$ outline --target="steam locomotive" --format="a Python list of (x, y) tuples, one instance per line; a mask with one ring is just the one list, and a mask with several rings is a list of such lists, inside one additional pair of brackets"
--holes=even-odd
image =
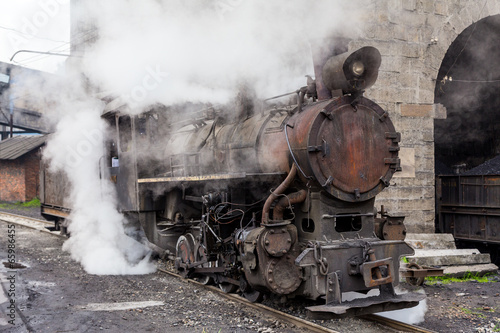
[[(287, 298), (302, 297), (320, 302), (307, 308), (311, 314), (363, 314), (415, 306), (424, 296), (416, 293), (396, 294), (395, 287), (399, 282), (399, 257), (413, 254), (413, 250), (404, 241), (404, 217), (390, 215), (375, 208), (375, 196), (387, 186), (394, 173), (400, 169), (398, 155), (400, 137), (385, 110), (362, 95), (376, 80), (381, 60), (379, 51), (372, 47), (364, 47), (356, 51), (325, 57), (321, 64), (315, 64), (315, 81), (308, 76), (307, 85), (294, 92), (297, 101), (292, 105), (276, 105), (270, 109), (259, 108), (249, 93), (240, 93), (231, 114), (212, 106), (190, 114), (190, 119), (173, 120), (173, 111), (158, 106), (138, 116), (130, 116), (112, 108), (102, 115), (111, 125), (113, 142), (108, 142), (107, 166), (103, 166), (116, 186), (121, 210), (131, 219), (139, 221), (149, 241), (161, 252), (172, 259), (180, 275), (197, 279), (203, 283), (215, 283), (226, 292), (240, 291), (249, 301), (260, 301), (264, 295), (272, 294)], [(68, 207), (64, 203), (64, 192), (45, 169), (42, 173), (42, 215), (59, 223), (68, 217)], [(372, 289), (374, 296), (346, 301), (342, 294), (351, 291), (367, 294)], [(154, 150), (155, 160), (149, 157)]]

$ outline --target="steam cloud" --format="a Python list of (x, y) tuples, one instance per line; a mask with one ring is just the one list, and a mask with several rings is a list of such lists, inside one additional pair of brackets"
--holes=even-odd
[[(123, 215), (117, 211), (116, 199), (114, 189), (101, 168), (101, 157), (105, 155), (103, 142), (107, 129), (106, 124), (100, 117), (103, 107), (102, 102), (85, 95), (78, 85), (71, 85), (71, 105), (59, 103), (56, 109), (60, 114), (64, 114), (57, 124), (56, 132), (52, 135), (44, 152), (44, 157), (50, 161), (52, 173), (63, 170), (68, 177), (71, 187), (71, 191), (69, 200), (71, 208), (69, 231), (72, 235), (64, 244), (63, 249), (69, 251), (74, 259), (80, 262), (89, 274), (145, 274), (155, 271), (155, 267), (149, 260), (151, 252), (141, 241), (140, 237), (132, 237), (133, 226), (128, 226)], [(66, 107), (71, 107), (72, 112), (68, 113)]]
[[(359, 32), (361, 16), (358, 4), (354, 1), (257, 0), (253, 1), (225, 0), (211, 2), (201, 1), (162, 0), (132, 1), (115, 0), (99, 1), (81, 1), (81, 12), (71, 14), (97, 27), (98, 37), (78, 61), (89, 83), (100, 91), (118, 96), (128, 104), (130, 114), (138, 114), (150, 105), (159, 104), (170, 106), (184, 102), (225, 103), (235, 96), (241, 83), (252, 86), (260, 99), (295, 90), (305, 84), (304, 74), (313, 74), (310, 43), (332, 35), (352, 37)], [(80, 74), (67, 72), (62, 82), (43, 85), (39, 99), (45, 101), (52, 122), (57, 125), (43, 156), (51, 162), (52, 170), (64, 170), (72, 184), (70, 238), (64, 245), (64, 249), (70, 251), (74, 259), (80, 261), (87, 272), (94, 274), (137, 274), (153, 272), (155, 268), (149, 261), (150, 253), (139, 237), (127, 237), (126, 220), (117, 209), (115, 190), (100, 172), (101, 157), (105, 155), (102, 140), (108, 131), (104, 122), (100, 117), (105, 104), (87, 91)], [(76, 39), (88, 38), (88, 30), (71, 36)]]
[(352, 36), (358, 33), (361, 25), (358, 5), (354, 2), (323, 0), (319, 1), (287, 0), (266, 1), (262, 0), (224, 0), (209, 2), (200, 0), (190, 1), (171, 0), (134, 2), (130, 1), (109, 0), (105, 1), (86, 2), (99, 32), (99, 39), (87, 53), (83, 64), (85, 72), (95, 84), (105, 91), (111, 91), (125, 98), (136, 112), (140, 112), (142, 107), (157, 103), (168, 105), (187, 101), (198, 102), (225, 103), (236, 94), (236, 88), (242, 80), (252, 85), (260, 99), (292, 91), (305, 85), (304, 75), (313, 74), (310, 43), (332, 35)]

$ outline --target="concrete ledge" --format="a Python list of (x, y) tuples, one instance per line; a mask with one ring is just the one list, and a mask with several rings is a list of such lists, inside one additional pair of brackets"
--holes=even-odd
[(407, 259), (411, 262), (415, 262), (420, 265), (429, 266), (442, 266), (463, 265), (486, 264), (491, 263), (490, 255), (487, 253), (483, 254), (475, 249), (455, 249), (427, 250), (415, 249), (415, 256), (408, 256)]
[(415, 249), (456, 249), (454, 238), (452, 234), (428, 234), (414, 233), (410, 233), (406, 235), (405, 241), (411, 246)]

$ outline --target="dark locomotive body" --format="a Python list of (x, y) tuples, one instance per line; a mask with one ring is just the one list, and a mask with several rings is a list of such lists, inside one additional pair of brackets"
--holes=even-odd
[[(215, 282), (225, 291), (240, 290), (249, 300), (256, 301), (266, 294), (290, 297), (323, 298), (326, 304), (309, 307), (311, 313), (358, 314), (415, 306), (424, 296), (413, 294), (396, 295), (394, 288), (399, 282), (399, 258), (414, 252), (404, 241), (403, 217), (391, 217), (384, 213), (379, 218), (374, 206), (375, 196), (388, 185), (393, 173), (399, 169), (398, 151), (400, 138), (386, 112), (375, 103), (361, 96), (362, 91), (373, 83), (381, 56), (372, 48), (366, 48), (340, 58), (341, 72), (330, 75), (332, 64), (325, 65), (323, 79), (330, 90), (344, 91), (338, 97), (316, 100), (315, 86), (311, 84), (297, 91), (297, 105), (260, 110), (241, 107), (231, 119), (217, 109), (209, 108), (193, 115), (192, 121), (173, 122), (167, 112), (155, 109), (134, 118), (113, 110), (102, 116), (112, 124), (114, 139), (108, 143), (107, 170), (117, 189), (121, 209), (131, 219), (140, 221), (149, 241), (175, 261), (175, 266), (181, 274), (198, 279), (204, 283)], [(380, 295), (346, 303), (342, 298), (342, 293), (352, 291), (366, 293), (372, 289), (380, 290)], [(358, 73), (351, 69), (353, 65), (364, 66)], [(118, 157), (119, 166), (112, 166), (113, 157)], [(56, 207), (43, 205), (42, 210)], [(55, 216), (46, 210), (46, 216)]]

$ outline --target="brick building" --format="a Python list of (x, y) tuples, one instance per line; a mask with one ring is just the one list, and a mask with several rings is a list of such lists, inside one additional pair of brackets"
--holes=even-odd
[(0, 142), (0, 201), (19, 202), (29, 201), (38, 196), (39, 187), (40, 147), (45, 144), (46, 136), (16, 136)]

